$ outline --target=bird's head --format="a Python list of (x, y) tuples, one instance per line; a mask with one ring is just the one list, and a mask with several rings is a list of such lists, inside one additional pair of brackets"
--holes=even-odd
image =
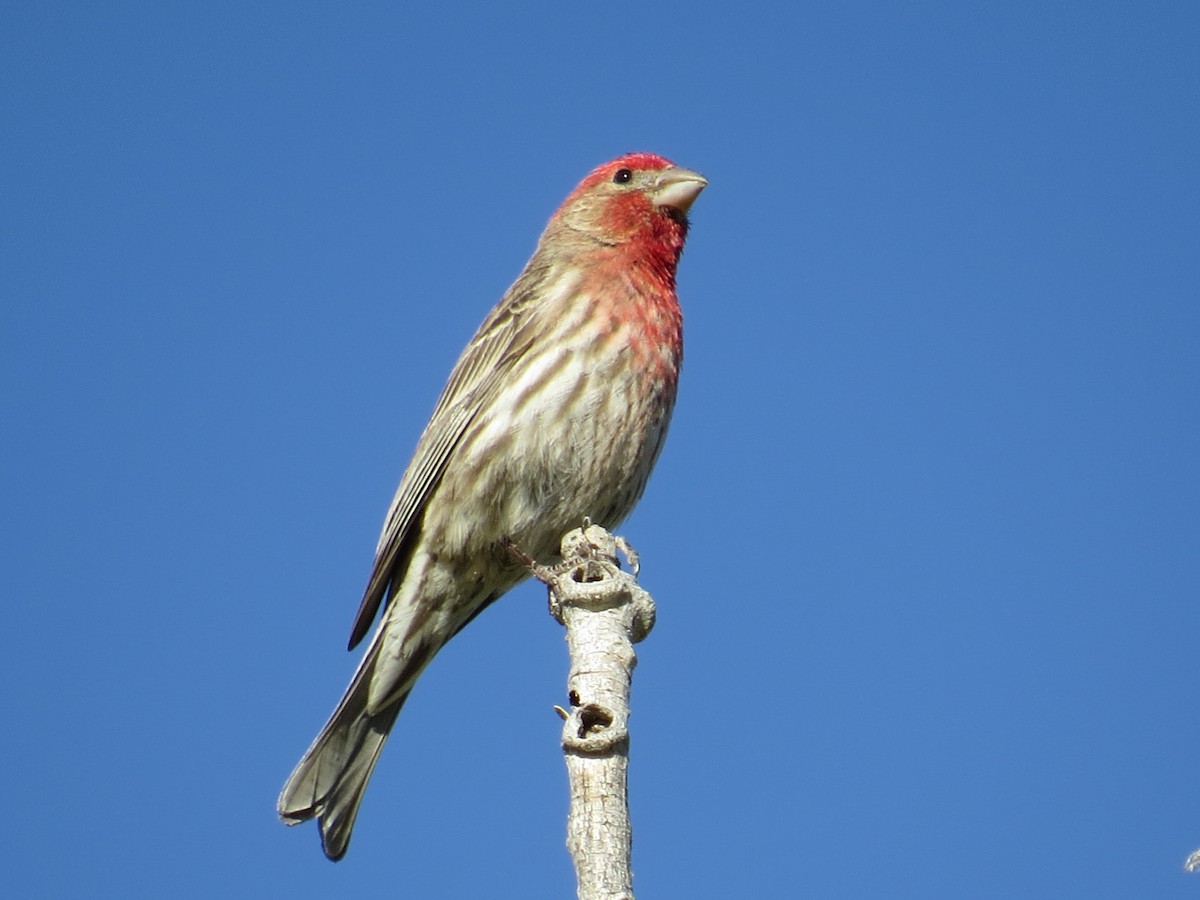
[(676, 166), (663, 157), (648, 153), (631, 153), (596, 167), (571, 193), (551, 221), (594, 242), (612, 246), (635, 242), (673, 250), (676, 256), (681, 249), (687, 230), (687, 214), (694, 201), (707, 184), (707, 180), (697, 172)]

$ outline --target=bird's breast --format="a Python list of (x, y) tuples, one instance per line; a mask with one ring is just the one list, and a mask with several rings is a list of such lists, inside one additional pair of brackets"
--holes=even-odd
[(476, 543), (512, 538), (537, 559), (553, 558), (561, 535), (587, 517), (613, 528), (630, 512), (641, 494), (661, 448), (674, 403), (679, 361), (678, 340), (661, 340), (652, 333), (654, 329), (672, 330), (670, 318), (642, 310), (622, 310), (604, 297), (575, 304), (545, 321), (545, 332), (514, 365), (497, 395), (478, 413), (457, 452), (454, 468), (471, 476), (440, 485), (438, 505), (448, 500), (458, 512), (441, 537), (450, 553)]

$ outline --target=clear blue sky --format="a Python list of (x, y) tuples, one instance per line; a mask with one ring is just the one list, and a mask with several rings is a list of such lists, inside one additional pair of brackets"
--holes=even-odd
[(5, 809), (0, 830), (5, 890), (11, 897), (566, 897), (573, 883), (563, 843), (565, 780), (556, 744), (566, 656), (540, 589), (521, 587), (458, 638), (422, 679), (387, 748), (344, 863), (324, 860), (313, 827), (282, 828), (272, 810), (281, 783), (339, 696), (357, 658), (343, 651), (385, 507), (458, 350), (524, 263), (548, 215), (586, 170), (624, 150), (654, 150), (708, 175), (681, 270), (687, 357), (673, 432), (640, 510), (625, 524), (660, 612), (636, 677), (632, 784), (640, 897), (1063, 898), (1197, 897), (1200, 879), (1181, 870), (1200, 829), (1200, 11), (1195, 3), (1004, 3), (455, 4), (7, 3), (0, 14), (0, 453)]

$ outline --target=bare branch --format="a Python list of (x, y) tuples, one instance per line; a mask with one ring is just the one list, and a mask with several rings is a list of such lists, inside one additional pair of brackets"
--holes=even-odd
[(629, 693), (636, 656), (631, 645), (644, 639), (654, 625), (655, 611), (652, 597), (638, 586), (634, 576), (621, 570), (617, 557), (619, 548), (636, 572), (637, 556), (624, 541), (585, 520), (584, 526), (563, 536), (561, 554), (565, 563), (552, 569), (530, 566), (536, 576), (549, 585), (551, 614), (565, 626), (571, 662), (568, 683), (569, 711), (556, 708), (564, 718), (562, 741), (570, 785), (567, 845), (574, 859), (580, 900), (633, 900), (631, 862), (632, 831), (628, 813), (627, 793)]

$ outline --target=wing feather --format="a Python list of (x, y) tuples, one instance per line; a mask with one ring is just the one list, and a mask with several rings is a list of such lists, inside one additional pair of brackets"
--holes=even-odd
[(532, 330), (526, 327), (532, 297), (537, 296), (550, 275), (546, 268), (536, 265), (536, 256), (495, 308), (488, 315), (456, 363), (387, 512), (377, 547), (371, 575), (355, 618), (348, 646), (351, 650), (365, 637), (381, 607), (390, 601), (403, 575), (426, 503), (478, 412), (485, 407), (506, 375), (532, 342)]

